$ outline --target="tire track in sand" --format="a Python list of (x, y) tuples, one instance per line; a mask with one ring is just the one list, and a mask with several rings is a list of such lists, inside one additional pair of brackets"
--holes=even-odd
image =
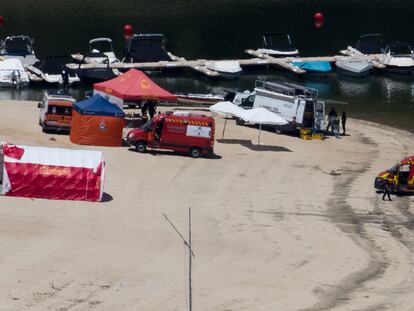
[[(378, 278), (385, 272), (386, 264), (380, 250), (373, 239), (367, 234), (364, 228), (366, 221), (354, 212), (352, 206), (346, 201), (350, 194), (353, 184), (358, 177), (368, 171), (379, 152), (378, 145), (376, 142), (362, 134), (358, 133), (358, 141), (366, 147), (365, 156), (356, 167), (341, 166), (340, 170), (341, 174), (334, 173), (334, 185), (331, 197), (327, 202), (328, 210), (326, 216), (335, 224), (361, 248), (366, 251), (369, 257), (369, 264), (362, 270), (352, 273), (344, 279), (337, 285), (332, 287), (328, 290), (318, 291), (319, 301), (310, 308), (302, 309), (302, 311), (314, 311), (329, 310), (339, 305), (348, 303), (350, 299), (350, 294), (354, 292), (366, 282), (373, 279)], [(378, 305), (375, 310), (381, 310)]]

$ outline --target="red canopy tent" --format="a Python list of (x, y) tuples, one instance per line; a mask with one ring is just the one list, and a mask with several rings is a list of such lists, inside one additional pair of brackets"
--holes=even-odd
[(94, 84), (94, 95), (99, 94), (106, 98), (111, 102), (123, 108), (123, 104), (126, 102), (134, 102), (146, 100), (176, 101), (177, 97), (159, 86), (154, 82), (143, 72), (135, 69), (130, 69), (129, 71), (113, 79), (99, 83)]

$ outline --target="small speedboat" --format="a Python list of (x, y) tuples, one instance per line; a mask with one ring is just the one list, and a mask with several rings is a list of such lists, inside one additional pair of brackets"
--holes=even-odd
[(30, 78), (31, 81), (35, 81), (44, 82), (51, 84), (64, 84), (66, 78), (68, 85), (70, 85), (81, 82), (76, 73), (72, 70), (66, 67), (66, 64), (73, 62), (72, 58), (68, 56), (53, 56), (37, 62), (33, 65), (27, 66), (27, 70), (32, 74)]
[(34, 52), (33, 47), (34, 40), (27, 36), (21, 35), (16, 36), (8, 36), (5, 40), (1, 42), (0, 52), (0, 56), (7, 59), (12, 58), (16, 58), (20, 60), (23, 65), (32, 65), (39, 60), (36, 57)]
[(221, 101), (224, 101), (224, 96), (211, 94), (196, 94), (191, 93), (187, 94), (176, 94), (177, 98), (177, 102), (181, 104), (203, 105), (211, 105)]
[[(84, 58), (84, 55), (80, 54), (81, 53), (76, 54), (72, 54), (73, 58), (78, 61), (82, 61), (85, 63), (96, 63), (100, 64), (104, 63), (108, 61), (112, 64), (113, 63), (120, 62), (118, 58), (115, 55), (113, 48), (112, 40), (109, 38), (96, 38), (89, 41), (89, 53), (90, 53), (88, 57)], [(102, 53), (106, 56), (101, 56)]]
[(90, 64), (86, 64), (84, 60), (89, 57), (95, 58), (96, 57), (100, 57), (107, 58), (106, 54), (100, 53), (86, 53), (83, 57), (82, 61), (78, 64), (67, 64), (66, 67), (74, 72), (79, 77), (81, 81), (87, 83), (92, 83), (90, 84), (106, 81), (114, 78), (121, 74), (119, 70), (111, 68), (108, 60), (102, 64), (98, 65)]
[(337, 59), (335, 64), (338, 69), (342, 73), (353, 76), (365, 76), (369, 74), (373, 66), (370, 60), (364, 57), (360, 56), (352, 56), (350, 57), (337, 57)]
[(299, 54), (299, 52), (292, 44), (290, 36), (288, 33), (272, 33), (268, 34), (263, 34), (263, 48), (257, 49), (256, 52), (274, 57), (297, 57)]
[(365, 34), (360, 36), (358, 41), (355, 45), (355, 47), (349, 46), (344, 50), (340, 50), (341, 54), (349, 56), (359, 55), (382, 54), (384, 53), (385, 44), (384, 43), (383, 38), (381, 34)]
[(221, 76), (229, 78), (234, 78), (238, 77), (241, 73), (242, 69), (239, 62), (237, 61), (213, 61), (211, 62), (206, 62), (205, 67), (208, 69), (218, 72)]
[(6, 59), (0, 62), (0, 87), (15, 87), (17, 88), (29, 85), (29, 79), (28, 75), (19, 59)]
[(332, 67), (329, 61), (315, 61), (309, 62), (311, 61), (304, 61), (298, 60), (296, 61), (292, 61), (291, 64), (296, 66), (300, 68), (301, 69), (305, 70), (310, 73), (326, 73), (332, 71)]
[(385, 66), (385, 70), (389, 72), (404, 74), (411, 74), (414, 70), (414, 56), (413, 51), (409, 45), (401, 42), (397, 42), (387, 46), (384, 53), (382, 61)]

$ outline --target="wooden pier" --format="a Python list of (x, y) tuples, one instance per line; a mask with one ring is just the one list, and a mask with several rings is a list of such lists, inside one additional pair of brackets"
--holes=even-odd
[[(206, 60), (204, 59), (190, 60), (168, 53), (172, 61), (145, 62), (141, 63), (126, 63), (120, 62), (109, 64), (109, 68), (116, 69), (127, 70), (133, 68), (144, 70), (159, 70), (177, 68), (188, 68), (211, 78), (216, 78), (221, 76), (220, 72), (207, 68), (208, 63), (216, 62), (221, 60)], [(319, 61), (336, 62), (336, 58), (352, 57), (351, 55), (335, 56), (309, 57), (302, 57), (298, 58), (292, 57), (276, 58), (269, 55), (257, 52), (256, 50), (248, 49), (245, 52), (254, 58), (246, 59), (227, 60), (230, 61), (238, 62), (241, 67), (258, 66), (272, 66), (284, 69), (299, 75), (304, 75), (306, 71), (290, 63), (299, 60), (306, 62)], [(79, 64), (67, 64), (67, 68), (74, 69), (80, 68), (84, 69), (103, 68), (108, 67), (108, 64), (93, 63)], [(374, 54), (362, 56), (371, 60), (374, 67), (382, 70), (385, 66), (380, 61), (381, 55)], [(77, 60), (83, 59), (83, 55), (79, 54), (73, 54), (72, 57)]]

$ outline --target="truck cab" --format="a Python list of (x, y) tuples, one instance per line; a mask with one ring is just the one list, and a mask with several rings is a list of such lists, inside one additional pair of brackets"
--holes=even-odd
[(213, 118), (208, 116), (186, 112), (168, 112), (155, 115), (152, 119), (148, 121), (139, 128), (131, 130), (127, 135), (127, 143), (135, 147), (137, 151), (142, 153), (148, 149), (162, 149), (185, 153), (189, 153), (192, 157), (197, 158), (203, 155), (207, 155), (213, 153), (215, 124)]
[(72, 118), (72, 111), (73, 105), (76, 101), (72, 96), (59, 92), (45, 92), (42, 102), (38, 103), (38, 108), (40, 108), (39, 117), (39, 124), (42, 128), (42, 132), (46, 132), (50, 130), (61, 131), (69, 131), (71, 126)]
[(391, 190), (397, 194), (414, 192), (414, 155), (409, 157), (405, 158), (399, 162), (391, 168), (378, 174), (375, 179), (374, 186), (376, 190), (381, 191), (387, 181), (391, 186)]

